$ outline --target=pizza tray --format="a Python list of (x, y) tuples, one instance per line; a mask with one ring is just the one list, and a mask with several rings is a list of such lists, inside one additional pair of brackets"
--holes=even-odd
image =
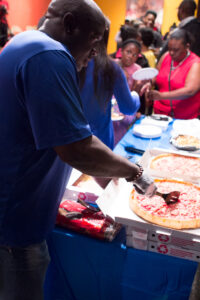
[[(111, 181), (97, 200), (96, 202), (99, 207), (105, 215), (110, 217), (117, 222), (121, 223), (125, 225), (134, 226), (138, 226), (141, 228), (147, 228), (153, 230), (158, 229), (171, 232), (176, 232), (181, 235), (188, 235), (192, 236), (200, 241), (200, 228), (194, 229), (184, 230), (180, 230), (170, 229), (150, 223), (144, 220), (138, 216), (130, 209), (129, 204), (129, 197), (133, 187), (132, 183), (128, 183), (125, 179), (119, 178), (121, 179)], [(175, 179), (174, 177), (170, 179)]]
[[(111, 217), (115, 221), (122, 224), (126, 227), (127, 238), (131, 236), (136, 231), (140, 232), (140, 237), (136, 237), (144, 247), (143, 250), (150, 250), (147, 246), (149, 242), (144, 242), (147, 240), (153, 242), (159, 242), (154, 239), (148, 237), (150, 234), (154, 233), (166, 235), (189, 241), (188, 244), (189, 245), (187, 249), (192, 251), (195, 249), (200, 249), (200, 228), (194, 229), (180, 230), (172, 229), (153, 224), (146, 221), (138, 216), (130, 209), (129, 204), (129, 198), (131, 191), (133, 187), (131, 183), (126, 182), (126, 180), (122, 178), (118, 180), (112, 180), (108, 185), (96, 202), (99, 207), (105, 215)], [(199, 256), (195, 261), (200, 261)], [(134, 228), (139, 228), (135, 231)]]
[[(172, 126), (173, 129), (171, 133), (171, 137), (170, 141), (172, 145), (176, 148), (180, 150), (191, 151), (199, 151), (200, 149), (200, 120), (198, 119), (191, 119), (189, 120), (175, 120)], [(177, 138), (182, 136), (183, 137), (190, 137), (196, 139), (196, 143), (193, 142), (195, 141), (185, 141), (184, 145), (182, 145), (177, 142)]]
[(150, 164), (152, 160), (152, 159), (161, 154), (174, 154), (182, 156), (193, 157), (195, 157), (200, 158), (200, 154), (189, 153), (184, 151), (179, 151), (164, 149), (156, 148), (152, 148), (154, 149), (150, 149), (146, 150), (140, 160), (140, 163), (146, 171), (148, 171), (150, 175), (159, 178), (159, 177), (164, 178), (171, 178), (173, 177), (178, 180), (183, 180), (192, 183), (200, 185), (200, 178), (194, 175), (193, 176), (187, 175), (181, 175), (175, 172), (173, 174), (169, 172), (165, 171), (160, 172), (159, 170), (154, 170), (150, 168)]
[[(181, 135), (177, 134), (179, 135), (172, 136), (170, 140), (170, 143), (175, 147), (180, 150), (191, 151), (198, 151), (200, 150), (200, 146), (197, 147), (192, 145), (179, 145), (178, 141), (177, 143), (177, 138), (180, 136), (184, 136), (180, 134)], [(198, 139), (195, 137), (200, 143), (200, 139), (198, 137)]]

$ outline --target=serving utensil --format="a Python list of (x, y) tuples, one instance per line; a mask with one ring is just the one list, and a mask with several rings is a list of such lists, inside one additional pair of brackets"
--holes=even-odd
[(63, 207), (61, 208), (59, 208), (59, 213), (64, 216), (66, 217), (64, 218), (71, 219), (78, 219), (82, 218), (82, 213), (80, 212), (76, 212), (70, 211), (67, 209)]
[(132, 146), (124, 146), (125, 151), (136, 154), (143, 155), (145, 151), (146, 150), (139, 149)]
[(177, 203), (180, 195), (180, 192), (178, 191), (173, 191), (169, 193), (161, 193), (157, 191), (156, 191), (155, 195), (157, 195), (163, 198), (167, 205), (176, 203), (176, 201)]
[(93, 206), (88, 203), (87, 203), (83, 200), (79, 198), (77, 201), (79, 203), (88, 209), (93, 212), (98, 212), (101, 210), (97, 207)]
[(155, 120), (162, 121), (169, 121), (169, 118), (166, 116), (165, 116), (152, 115), (149, 117)]

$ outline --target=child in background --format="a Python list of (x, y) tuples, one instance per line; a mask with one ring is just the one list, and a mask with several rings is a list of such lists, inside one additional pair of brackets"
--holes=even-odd
[(152, 29), (145, 27), (141, 28), (140, 29), (141, 38), (142, 42), (142, 46), (141, 50), (144, 55), (148, 61), (150, 67), (155, 68), (156, 66), (156, 58), (153, 51), (149, 48), (152, 43), (153, 43), (154, 37)]
[[(133, 76), (133, 75), (137, 70), (141, 69), (141, 66), (136, 63), (136, 62), (141, 51), (141, 46), (139, 41), (132, 39), (127, 39), (122, 43), (121, 50), (121, 59), (115, 59), (118, 65), (122, 68), (127, 79), (127, 81), (130, 91), (138, 91), (138, 82), (134, 81)], [(125, 115), (123, 120), (119, 123), (121, 124), (114, 123), (115, 140), (115, 144), (118, 142), (130, 127), (133, 123), (135, 121), (135, 115), (129, 115)], [(139, 116), (137, 113), (136, 116), (140, 117), (141, 114), (139, 112)], [(120, 131), (119, 129), (118, 127), (120, 127)]]
[(134, 89), (134, 80), (132, 76), (137, 70), (141, 69), (141, 65), (140, 67), (136, 62), (141, 51), (141, 47), (140, 43), (136, 40), (132, 39), (127, 39), (129, 40), (125, 40), (122, 44), (121, 51), (121, 59), (117, 59), (115, 60), (118, 64), (123, 70), (126, 76), (130, 91), (133, 91)]

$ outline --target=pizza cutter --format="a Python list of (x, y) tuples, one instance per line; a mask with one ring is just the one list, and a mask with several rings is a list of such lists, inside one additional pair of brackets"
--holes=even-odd
[(155, 195), (157, 195), (163, 198), (167, 205), (176, 203), (176, 201), (177, 203), (180, 195), (180, 192), (178, 191), (173, 191), (169, 193), (161, 193), (157, 191), (156, 191)]

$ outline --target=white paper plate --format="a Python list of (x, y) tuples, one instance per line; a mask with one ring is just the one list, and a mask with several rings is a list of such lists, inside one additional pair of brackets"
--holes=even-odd
[(134, 80), (149, 80), (153, 78), (158, 75), (158, 70), (154, 68), (143, 68), (138, 70), (132, 75), (132, 76)]
[(162, 129), (159, 127), (158, 126), (144, 125), (140, 124), (142, 125), (135, 125), (133, 129), (133, 134), (140, 137), (147, 138), (155, 138), (160, 137), (162, 133)]
[(151, 116), (146, 116), (145, 118), (141, 120), (141, 124), (143, 125), (147, 125), (156, 126), (160, 127), (163, 131), (167, 130), (169, 122), (167, 121), (161, 121), (151, 118)]

